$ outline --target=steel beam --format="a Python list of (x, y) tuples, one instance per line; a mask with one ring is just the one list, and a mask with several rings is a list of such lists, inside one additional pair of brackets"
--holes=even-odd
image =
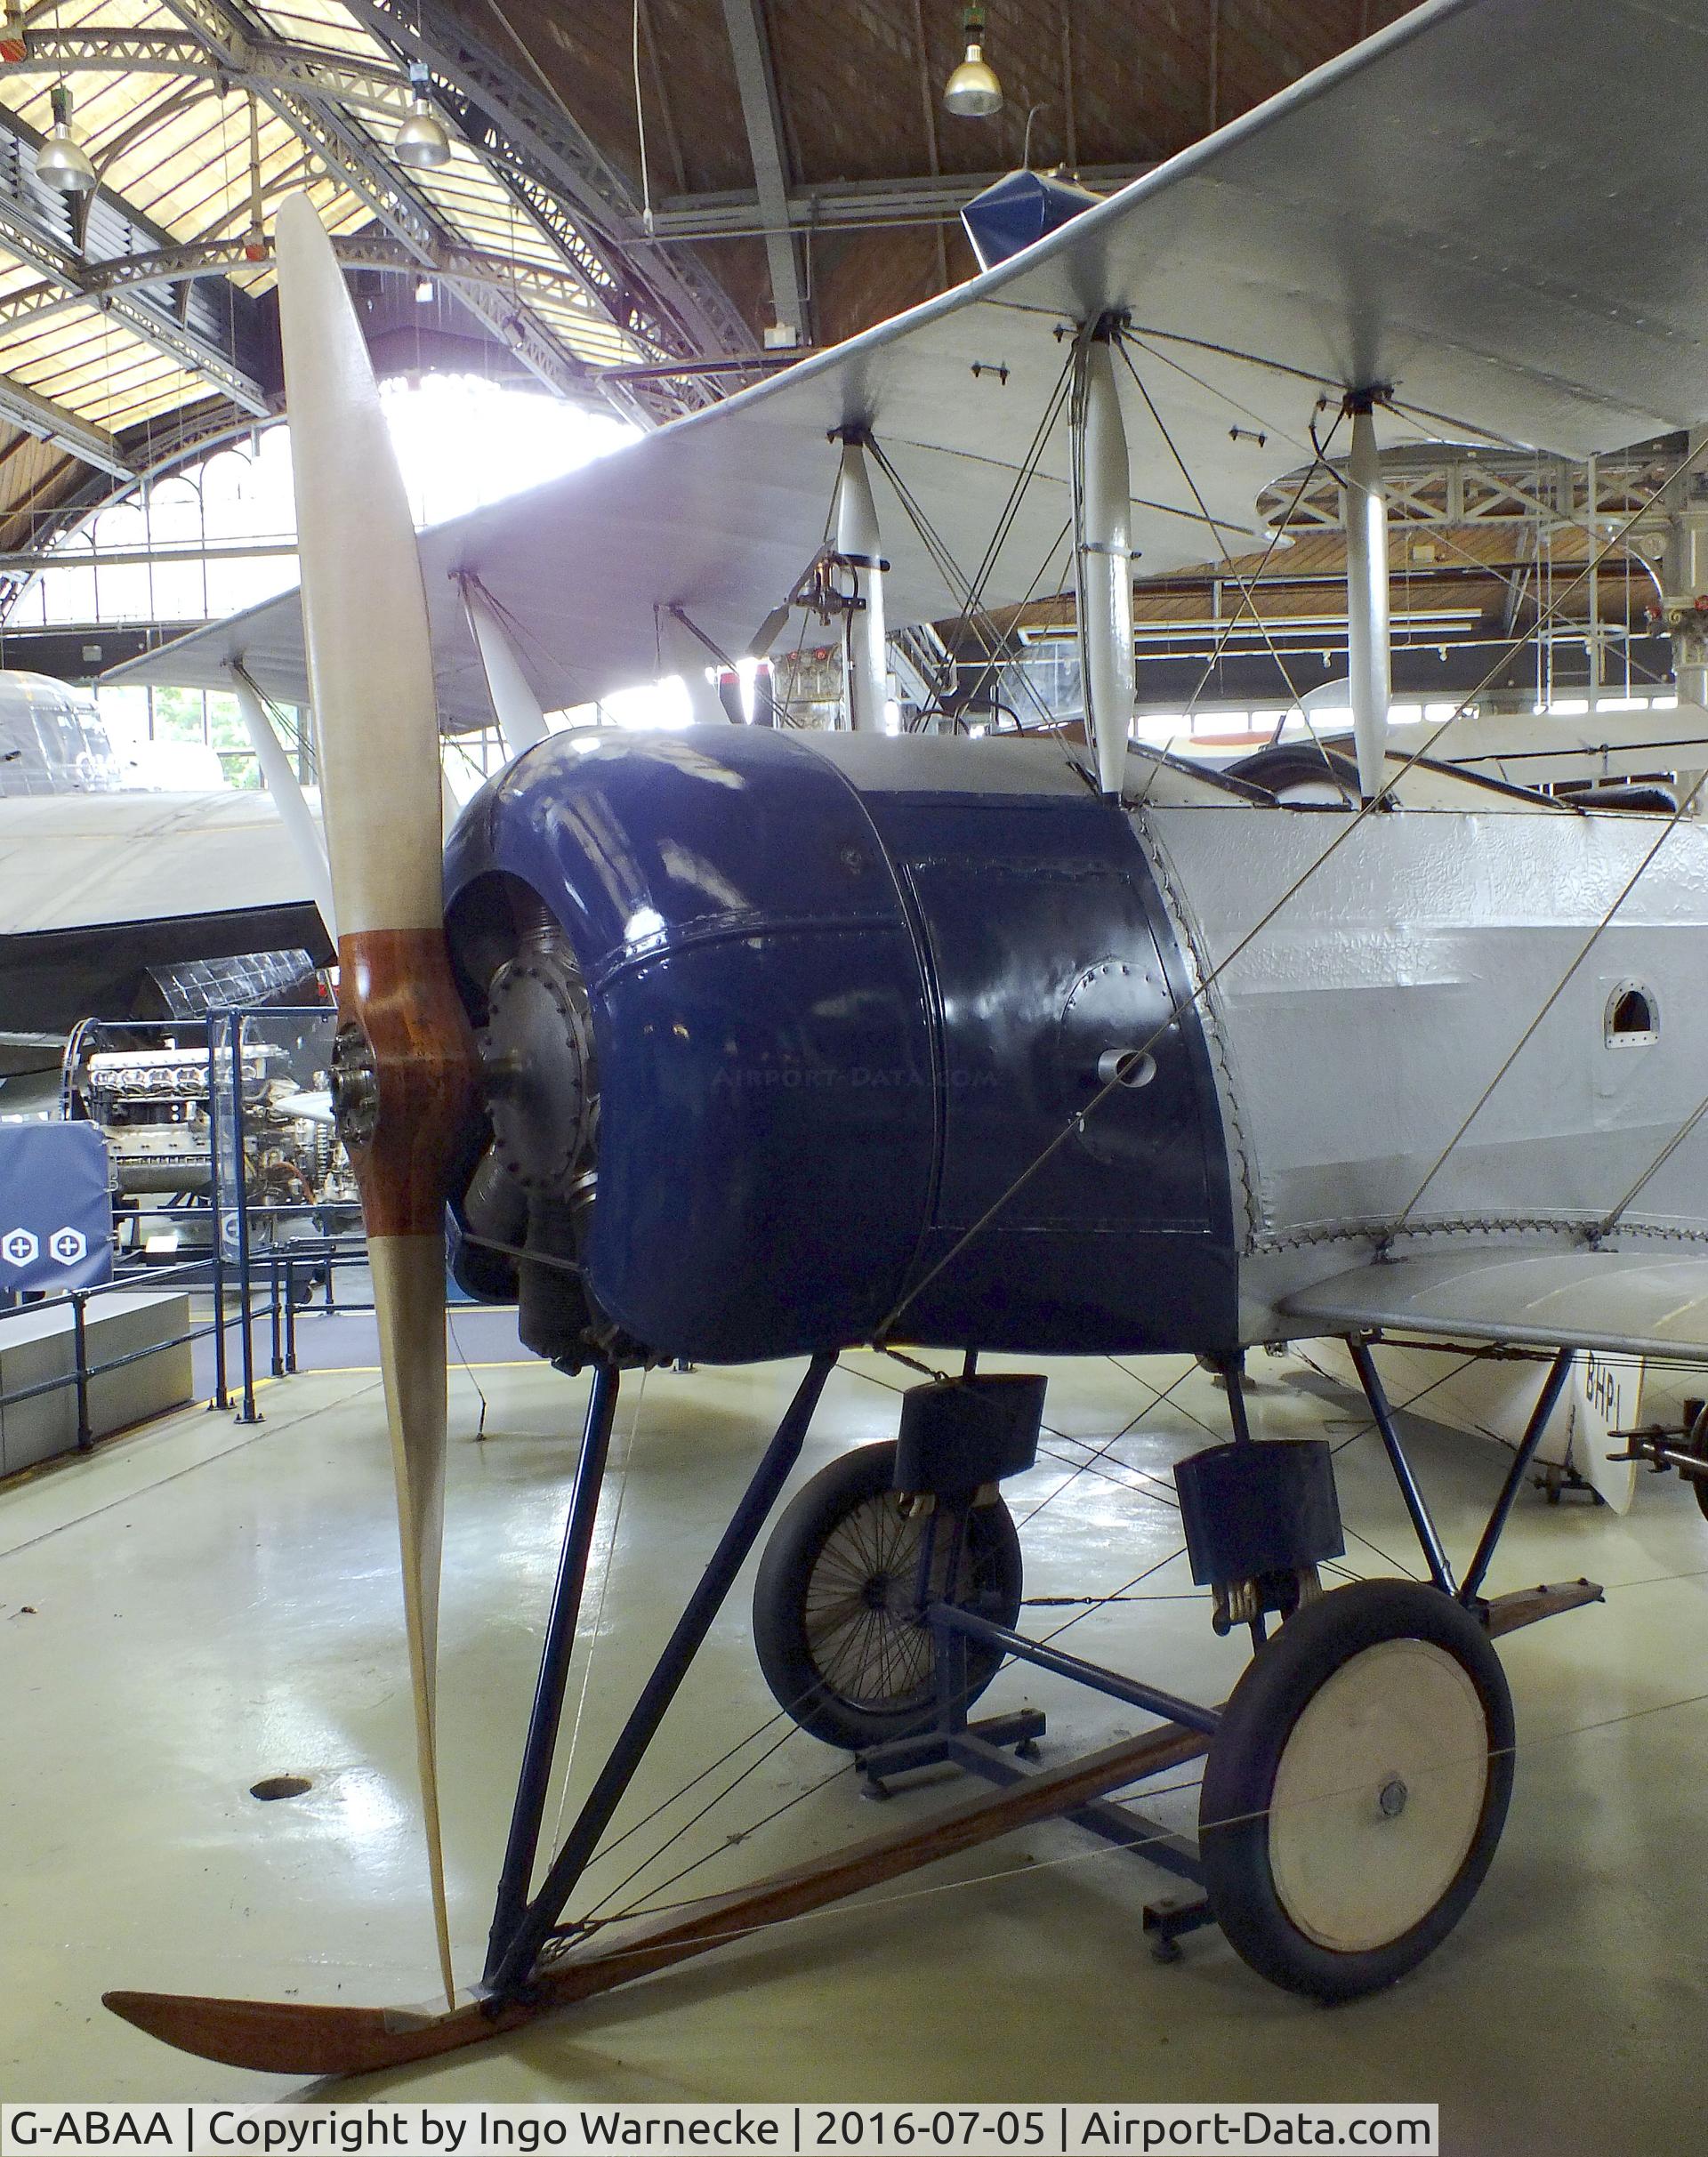
[[(402, 118), (410, 93), (403, 68), (337, 55), (264, 36), (256, 21), (229, 0), (168, 0), (184, 32), (142, 29), (115, 33), (31, 31), (26, 67), (53, 65), (180, 75), (253, 90), (400, 239), (423, 237), (399, 216), (400, 204), (418, 197), (398, 176), (378, 146), (344, 117), (350, 108), (369, 109), (388, 123)], [(381, 6), (358, 10), (382, 37), (423, 53), (449, 86), (440, 93), (449, 117), (490, 173), (579, 278), (578, 294), (639, 342), (644, 356), (665, 359), (696, 350), (694, 339), (669, 334), (666, 320), (640, 303), (644, 287), (657, 277), (613, 262), (596, 237), (612, 205), (601, 194), (593, 205), (577, 197), (578, 218), (561, 200), (564, 171), (579, 166), (584, 180), (597, 158), (584, 138), (563, 143), (560, 130), (535, 115), (531, 146), (517, 142), (510, 104), (517, 93), (536, 99), (532, 87), (512, 77), (447, 15), (432, 52), (416, 10), (403, 13)], [(468, 304), (536, 374), (563, 394), (585, 393), (587, 378), (559, 336), (532, 312), (480, 291)], [(698, 386), (649, 391), (648, 402), (665, 412), (703, 403), (710, 393)], [(722, 302), (721, 350), (745, 349), (748, 340), (728, 302)], [(482, 85), (502, 92), (491, 111), (479, 101)], [(616, 396), (625, 410), (636, 407), (632, 391)]]
[(778, 326), (794, 331), (798, 341), (808, 339), (807, 301), (795, 241), (787, 219), (787, 163), (780, 109), (761, 0), (721, 0), (755, 181), (757, 205), (763, 229), (774, 309)]
[[(117, 569), (128, 567), (145, 567), (294, 557), (299, 550), (294, 538), (124, 548), (98, 551), (72, 551), (63, 543), (0, 551), (0, 575), (34, 575), (54, 568)], [(109, 495), (93, 506), (97, 513), (111, 501)]]
[[(328, 169), (427, 268), (435, 249), (456, 244), (427, 201), (407, 182), (401, 169), (342, 109), (350, 101), (331, 88), (309, 96), (302, 88), (257, 77), (254, 86), (264, 103)], [(464, 304), (546, 385), (563, 396), (586, 395), (588, 375), (584, 366), (538, 318), (514, 301), (472, 287)], [(269, 49), (247, 15), (230, 0), (167, 0), (168, 7), (202, 43), (230, 80), (245, 78), (255, 72), (258, 54)]]
[[(202, 377), (210, 386), (257, 416), (271, 409), (264, 389), (230, 357), (192, 329), (129, 297), (112, 295), (104, 303), (110, 316), (176, 365)], [(12, 197), (0, 196), (0, 244), (73, 299), (88, 299), (83, 285), (83, 264), (72, 251), (44, 229), (28, 205)]]
[(520, 180), (550, 188), (578, 221), (592, 297), (632, 334), (660, 346), (660, 357), (745, 350), (752, 334), (717, 283), (689, 256), (664, 248), (649, 251), (643, 262), (632, 252), (639, 229), (638, 205), (625, 177), (602, 156), (550, 87), (530, 79), (486, 45), (444, 0), (345, 0), (355, 19), (399, 50), (427, 60), (437, 80), (467, 101), (457, 117), (472, 141), (490, 135), (489, 148)]
[(140, 474), (123, 456), (115, 437), (57, 404), (8, 380), (0, 377), (0, 418), (122, 481), (133, 482)]
[[(1568, 463), (1557, 469), (1552, 488), (1537, 488), (1535, 456), (1491, 448), (1416, 447), (1385, 449), (1381, 462), (1390, 519), (1395, 526), (1519, 526), (1554, 530), (1575, 528), (1606, 535), (1607, 527), (1642, 513), (1676, 460), (1677, 452), (1662, 446), (1604, 455), (1597, 460), (1597, 497), (1592, 508), (1589, 499), (1587, 466)], [(1311, 479), (1291, 518), (1292, 527), (1340, 528), (1342, 522), (1342, 488), (1339, 471), (1330, 469)], [(1258, 501), (1260, 517), (1273, 521), (1290, 503), (1298, 485), (1297, 473), (1265, 489)]]
[(238, 90), (282, 88), (342, 105), (372, 107), (401, 120), (412, 94), (403, 67), (341, 56), (327, 48), (301, 45), (262, 36), (242, 38), (240, 60), (234, 56), (229, 64), (197, 31), (50, 29), (28, 31), (24, 60), (0, 64), (0, 76), (54, 69), (87, 74), (108, 72), (203, 79)]
[[(787, 192), (776, 227), (768, 222), (754, 190), (736, 190), (675, 197), (655, 207), (654, 231), (659, 240), (693, 240), (765, 237), (770, 229), (867, 229), (958, 223), (962, 206), (1003, 175), (1002, 173), (942, 174), (798, 188)], [(1111, 193), (1155, 168), (1150, 164), (1088, 167), (1076, 177), (1088, 189)]]
[[(272, 243), (245, 237), (167, 247), (88, 263), (78, 292), (69, 293), (53, 280), (44, 280), (0, 299), (0, 333), (31, 326), (79, 305), (91, 296), (183, 282), (203, 276), (246, 270), (273, 259)], [(571, 301), (584, 297), (579, 278), (571, 271), (439, 241), (413, 242), (369, 235), (335, 237), (331, 244), (345, 268), (426, 275), (458, 287)], [(584, 386), (592, 372), (576, 361), (577, 384)]]

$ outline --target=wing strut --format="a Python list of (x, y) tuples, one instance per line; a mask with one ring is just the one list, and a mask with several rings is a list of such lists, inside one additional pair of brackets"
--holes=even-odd
[(507, 755), (512, 759), (544, 738), (549, 733), (539, 700), (524, 671), (513, 642), (485, 588), (473, 573), (463, 573), (458, 580), (470, 630), (475, 643), (492, 706)]
[(836, 505), (836, 548), (842, 561), (852, 573), (852, 606), (848, 623), (847, 706), (850, 728), (882, 733), (886, 718), (888, 667), (883, 592), (885, 564), (882, 557), (880, 529), (869, 478), (865, 441), (848, 435), (843, 440)]
[(1076, 575), (1082, 666), (1088, 736), (1094, 742), (1100, 786), (1106, 798), (1120, 798), (1135, 694), (1129, 449), (1112, 361), (1113, 324), (1100, 323), (1082, 335), (1076, 348), (1071, 416)]
[(326, 842), (253, 680), (238, 661), (227, 663), (232, 688), (265, 785), (290, 839), (330, 940), (335, 948), (338, 933)]
[(1366, 804), (1376, 801), (1383, 790), (1385, 748), (1391, 697), (1389, 552), (1387, 504), (1373, 414), (1375, 392), (1363, 391), (1348, 398), (1347, 406), (1352, 423), (1348, 481), (1342, 497), (1347, 543), (1349, 676), (1360, 794)]

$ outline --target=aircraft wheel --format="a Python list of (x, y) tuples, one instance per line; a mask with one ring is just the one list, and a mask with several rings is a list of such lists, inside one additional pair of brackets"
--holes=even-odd
[[(841, 1456), (810, 1479), (786, 1509), (762, 1553), (753, 1598), (754, 1641), (761, 1669), (775, 1698), (800, 1726), (828, 1743), (856, 1751), (929, 1727), (935, 1713), (935, 1655), (931, 1634), (913, 1615), (926, 1517), (906, 1514), (892, 1487), (895, 1445), (882, 1442)], [(970, 1512), (959, 1576), (949, 1599), (1011, 1627), (1019, 1614), (1022, 1589), (1022, 1556), (1011, 1513), (1002, 1501)], [(1000, 1652), (967, 1644), (968, 1700), (983, 1693), (1001, 1665)]]
[[(1687, 1440), (1686, 1450), (1701, 1458), (1708, 1459), (1708, 1404), (1697, 1412)], [(1698, 1505), (1704, 1517), (1708, 1519), (1708, 1477), (1688, 1477)]]
[(1356, 1998), (1391, 1984), (1430, 1954), (1469, 1908), (1488, 1869), (1504, 1823), (1512, 1783), (1513, 1713), (1503, 1669), (1482, 1625), (1451, 1598), (1424, 1584), (1387, 1580), (1345, 1585), (1302, 1608), (1258, 1652), (1234, 1690), (1207, 1758), (1199, 1815), (1204, 1881), (1215, 1918), (1243, 1960), (1277, 1985), (1329, 2002)]

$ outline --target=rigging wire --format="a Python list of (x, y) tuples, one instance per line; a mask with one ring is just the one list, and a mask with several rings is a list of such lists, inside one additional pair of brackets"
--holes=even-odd
[[(1292, 701), (1309, 720), (1299, 692), (1249, 589), (1192, 473), (1148, 388), (1139, 374), (1124, 339), (1116, 338), (1116, 346), (1154, 423), (1217, 543), (1218, 548), (1254, 621), (1263, 634), (1265, 644)], [(1274, 553), (1278, 534), (1263, 558), (1266, 563)]]
[(1590, 1239), (1593, 1243), (1599, 1242), (1613, 1233), (1621, 1218), (1637, 1196), (1708, 1113), (1708, 1095), (1704, 1098), (1595, 1228)]
[(1703, 773), (1681, 801), (1598, 922), (1520, 1037), (1473, 1104), (1382, 1238), (1384, 1244), (1403, 1229), (1417, 1204), (1482, 1109), (1543, 1024), (1665, 842), (1708, 783), (1708, 772)]
[[(596, 1919), (613, 1899), (656, 1863), (688, 1832), (794, 1737), (802, 1734), (800, 1726), (791, 1719), (790, 1727), (782, 1733), (766, 1750), (713, 1795), (612, 1887), (606, 1891), (584, 1915), (558, 1936), (563, 1939), (572, 1938), (587, 1928), (590, 1920)], [(783, 1708), (729, 1749), (710, 1766), (652, 1807), (644, 1816), (596, 1853), (599, 1858), (608, 1857), (617, 1847), (731, 1760), (749, 1744), (764, 1735), (790, 1712)], [(1164, 1390), (1150, 1389), (1153, 1396), (1130, 1422), (1101, 1448), (1092, 1461), (1078, 1464), (1064, 1461), (1073, 1471), (1023, 1517), (1020, 1526), (1032, 1520), (1063, 1493), (1080, 1473), (1098, 1473), (1095, 1463), (1119, 1437), (1123, 1437), (1158, 1405), (1171, 1402), (1175, 1390), (1192, 1374), (1196, 1365), (1189, 1364)], [(844, 1763), (835, 1770), (748, 1826), (729, 1836), (669, 1879), (644, 1891), (648, 1895), (661, 1893), (718, 1855), (733, 1843), (742, 1841), (797, 1803), (814, 1794), (845, 1771), (848, 1764)], [(1122, 1588), (1107, 1596), (1066, 1598), (1078, 1606), (1074, 1616), (1043, 1637), (1047, 1641), (1052, 1640), (1069, 1625), (1108, 1604), (1149, 1599), (1132, 1596), (1131, 1590), (1182, 1554), (1185, 1549), (1182, 1545), (1124, 1584)], [(839, 1362), (838, 1368), (849, 1375), (858, 1377), (894, 1394), (904, 1390), (871, 1373)], [(923, 1372), (929, 1372), (930, 1367), (891, 1351), (892, 1357)], [(1131, 1485), (1116, 1482), (1116, 1487), (1138, 1496), (1155, 1497), (1156, 1493), (1134, 1490)], [(1204, 1599), (1202, 1594), (1195, 1592), (1191, 1597), (1170, 1598), (1166, 1599)], [(1123, 1375), (1132, 1378), (1135, 1375), (1116, 1364)], [(1001, 1668), (1011, 1667), (1014, 1658), (1007, 1658)], [(971, 1699), (972, 1689), (969, 1687), (963, 1700)], [(1069, 1443), (1089, 1444), (1091, 1442), (1068, 1439)], [(560, 1831), (562, 1807), (560, 1807), (559, 1827)], [(631, 1911), (624, 1911), (619, 1916), (632, 1914)], [(934, 1377), (942, 1374), (930, 1372)], [(1065, 1437), (1066, 1434), (1051, 1433)], [(1131, 1464), (1117, 1462), (1124, 1467)]]
[[(1105, 1449), (1097, 1448), (1092, 1460), (1076, 1462), (1072, 1458), (1041, 1445), (1038, 1450), (1043, 1456), (1077, 1473), (1088, 1473), (1132, 1495), (1144, 1497), (1179, 1510), (1178, 1501), (1162, 1492), (1140, 1488), (1116, 1477), (1096, 1465), (1096, 1461), (1101, 1459)], [(858, 1378), (893, 1394), (901, 1395), (906, 1388), (894, 1386), (873, 1373), (847, 1364), (839, 1366), (846, 1374)], [(1059, 1443), (1079, 1446), (1088, 1451), (1094, 1451), (1094, 1441), (1082, 1439), (1043, 1424), (1042, 1429)], [(1111, 1456), (1115, 1464), (1149, 1482), (1160, 1482), (1158, 1478), (1118, 1456)], [(1178, 1403), (1173, 1403), (1179, 1411), (1207, 1430), (1209, 1427)], [(1073, 1479), (1071, 1475), (1051, 1496), (1045, 1502), (1051, 1502), (1065, 1490)], [(1192, 1373), (1188, 1368), (1167, 1390), (1167, 1395), (1172, 1396), (1176, 1387)], [(1125, 1436), (1132, 1426), (1131, 1424), (1115, 1435), (1117, 1439)], [(1028, 1520), (1043, 1509), (1041, 1505), (1026, 1517)], [(893, 1351), (884, 1350), (880, 1352), (893, 1356)], [(1168, 1396), (1158, 1395), (1158, 1399)], [(1149, 1413), (1148, 1408), (1140, 1413)], [(1149, 1405), (1156, 1405), (1154, 1400)]]
[(564, 1759), (552, 1839), (560, 1843), (576, 1750), (586, 1708), (599, 1641), (603, 1632), (604, 1614), (616, 1566), (618, 1533), (636, 1455), (648, 1372), (643, 1366), (637, 1391), (617, 1485), (616, 1503), (611, 1520), (606, 1557), (584, 1667), (582, 1683)]
[[(980, 604), (979, 596), (882, 446), (874, 439), (867, 445), (950, 590), (961, 592), (968, 620), (993, 669), (1000, 664), (1007, 633), (1000, 632)], [(1055, 722), (1023, 668), (1019, 678), (1045, 728), (1053, 728)], [(1061, 542), (1062, 534), (1052, 540), (1022, 606), (1029, 602)], [(1016, 489), (1022, 488), (1033, 475), (1025, 471), (1017, 476)]]
[[(1665, 491), (1697, 464), (1708, 449), (1708, 434), (1680, 459), (1648, 503), (1632, 514), (1565, 591), (1551, 597), (1536, 624), (1506, 647), (1477, 685), (1406, 759), (1389, 783), (1388, 793), (1418, 765), (1499, 675), (1505, 666), (1573, 596), (1596, 566), (1615, 549), (1641, 516), (1650, 512)], [(898, 1300), (874, 1330), (874, 1341), (883, 1342), (900, 1316), (1032, 1179), (1076, 1132), (1079, 1132), (1123, 1083), (1118, 1074), (1105, 1083), (949, 1248)], [(1172, 998), (1166, 1016), (1135, 1053), (1151, 1050), (1186, 1010), (1194, 1007), (1379, 807), (1379, 797), (1355, 809), (1327, 844), (1213, 966), (1204, 972), (1185, 999)]]
[[(1314, 445), (1314, 431), (1308, 427), (1309, 441), (1267, 415), (1257, 413), (1238, 401), (1229, 391), (1198, 375), (1166, 352), (1145, 342), (1145, 335), (1128, 327), (1122, 333), (1148, 356), (1175, 371), (1206, 394), (1227, 405), (1229, 408), (1252, 423), (1262, 434), (1277, 434), (1309, 455)], [(1320, 402), (1324, 405), (1333, 402), (1325, 392)]]
[[(602, 1915), (611, 1902), (728, 1796), (800, 1731), (794, 1726), (769, 1747), (763, 1754), (703, 1806), (657, 1850), (602, 1895), (583, 1918), (561, 1928), (553, 1937), (552, 1946), (560, 1954), (592, 1930), (632, 1919), (659, 1916), (673, 1909), (690, 1907), (713, 1896), (692, 1896), (665, 1903), (653, 1899), (664, 1895), (737, 1844), (741, 1843), (847, 1775), (852, 1763), (840, 1763), (834, 1770), (778, 1803), (759, 1817), (723, 1838), (713, 1847), (651, 1887), (634, 1903), (608, 1917)], [(1073, 1599), (1078, 1607), (1060, 1624), (1041, 1637), (1044, 1642), (1053, 1641), (1074, 1624), (1111, 1605), (1155, 1600), (1203, 1599), (1201, 1594), (1136, 1596), (1132, 1591), (1185, 1554), (1184, 1544), (1155, 1561), (1108, 1595)], [(779, 1711), (684, 1786), (653, 1809), (599, 1855), (605, 1856), (669, 1805), (724, 1766), (747, 1744), (773, 1727), (786, 1711)], [(1399, 1404), (1405, 1409), (1465, 1367), (1483, 1352), (1456, 1360), (1454, 1370)], [(1688, 1572), (1615, 1584), (1618, 1586), (1641, 1586), (1668, 1584), (1673, 1581), (1704, 1577), (1700, 1572)], [(1161, 1393), (1152, 1388), (1154, 1397), (1140, 1413), (1141, 1417), (1172, 1393), (1193, 1372), (1189, 1365)], [(1195, 1780), (1148, 1789), (1148, 1799), (1175, 1793), (1189, 1793), (1196, 1785)], [(1583, 1726), (1583, 1730), (1559, 1734), (1556, 1738), (1537, 1743), (1553, 1743), (1628, 1719), (1623, 1716), (1608, 1719), (1610, 1723)], [(1680, 1707), (1696, 1704), (1708, 1695), (1694, 1695), (1683, 1700), (1634, 1712), (1639, 1715), (1660, 1711), (1660, 1707)], [(891, 1391), (900, 1390), (872, 1374), (842, 1364), (840, 1367)], [(1396, 1561), (1368, 1540), (1349, 1530), (1355, 1537), (1392, 1566)], [(1332, 1564), (1325, 1569), (1351, 1580), (1360, 1577), (1345, 1565)], [(939, 1889), (909, 1891), (884, 1900), (906, 1901), (919, 1892), (939, 1892)], [(1111, 1356), (1111, 1364), (1127, 1377), (1136, 1376)], [(1116, 1854), (1100, 1851), (1074, 1854), (1074, 1857)], [(1066, 1599), (1037, 1598), (1040, 1604)], [(963, 1881), (954, 1885), (976, 1885), (978, 1881)]]
[(1017, 476), (971, 583), (965, 607), (948, 640), (952, 644), (968, 625), (972, 610), (981, 608), (983, 592), (1023, 503), (1027, 488), (1037, 471), (1069, 390), (1072, 360), (1070, 354), (1053, 385), (1042, 416), (1018, 468)]
[[(1172, 1831), (1159, 1828), (1156, 1833), (1117, 1845), (1100, 1844), (980, 1874), (861, 1899), (861, 1913), (1015, 1879), (1016, 1876), (1118, 1857), (1177, 1839)], [(1641, 1706), (1491, 1751), (1489, 1757), (1519, 1759), (1658, 1716), (1708, 1704), (1708, 1693), (1700, 1692)], [(726, 1933), (702, 1935), (698, 1945), (707, 1946), (804, 1924), (814, 1920), (847, 1914), (842, 1901), (815, 1909), (729, 1928)], [(1215, 1825), (1228, 1827), (1261, 1821), (1275, 1812), (1343, 1802), (1352, 1790), (1317, 1792), (1285, 1807), (1266, 1807), (1220, 1819)], [(1201, 1786), (1196, 1777), (1168, 1783), (1144, 1785), (1147, 1802), (1166, 1796), (1188, 1795)], [(669, 1904), (649, 1907), (626, 1914), (652, 1918), (720, 1899), (723, 1890)], [(654, 1951), (645, 1943), (638, 1943), (631, 1952), (619, 1946), (600, 1949), (599, 1959), (616, 1962), (630, 1952), (640, 1958)], [(1462, 1763), (1443, 1759), (1432, 1772), (1446, 1772)], [(1692, 1579), (1696, 1574), (1680, 1574), (1667, 1579)]]

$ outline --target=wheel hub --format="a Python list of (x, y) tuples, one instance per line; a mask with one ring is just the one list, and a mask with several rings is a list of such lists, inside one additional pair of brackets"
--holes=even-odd
[(1394, 1638), (1355, 1654), (1317, 1691), (1298, 1718), (1281, 1756), (1274, 1785), (1269, 1839), (1274, 1880), (1281, 1903), (1298, 1929), (1320, 1946), (1350, 1954), (1383, 1946), (1422, 1920), (1449, 1887), (1475, 1838), (1488, 1775), (1486, 1726), (1480, 1702), (1467, 1674), (1446, 1652), (1422, 1641)]

